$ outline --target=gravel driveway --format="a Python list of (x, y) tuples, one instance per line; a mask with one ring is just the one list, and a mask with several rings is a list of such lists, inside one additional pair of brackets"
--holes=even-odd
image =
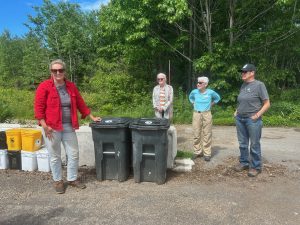
[[(200, 159), (196, 159), (192, 172), (186, 173), (178, 173), (168, 170), (166, 183), (162, 185), (148, 182), (135, 183), (131, 176), (126, 182), (110, 181), (96, 181), (94, 168), (80, 168), (81, 179), (87, 184), (87, 189), (83, 190), (68, 187), (65, 194), (59, 195), (54, 193), (50, 174), (39, 172), (28, 172), (12, 170), (0, 170), (0, 225), (15, 224), (90, 224), (166, 224), (170, 225), (179, 224), (268, 224), (291, 224), (300, 225), (300, 147), (299, 129), (289, 128), (263, 128), (262, 148), (264, 160), (264, 170), (257, 178), (249, 178), (246, 172), (239, 174), (235, 173), (231, 168), (237, 161), (238, 151), (234, 127), (213, 127), (213, 156), (211, 162), (207, 163)], [(191, 125), (177, 125), (178, 145), (179, 150), (191, 151), (192, 142), (191, 133)]]

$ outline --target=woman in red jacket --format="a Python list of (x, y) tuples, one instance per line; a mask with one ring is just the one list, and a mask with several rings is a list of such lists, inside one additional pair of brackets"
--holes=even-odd
[(65, 192), (64, 183), (62, 177), (61, 142), (63, 145), (67, 155), (67, 177), (68, 185), (83, 189), (87, 187), (77, 179), (78, 173), (79, 151), (77, 137), (75, 131), (79, 126), (77, 114), (77, 109), (81, 114), (83, 119), (88, 116), (94, 121), (100, 121), (101, 117), (94, 117), (81, 96), (75, 84), (67, 80), (65, 76), (65, 64), (62, 60), (58, 59), (51, 62), (49, 66), (51, 74), (51, 78), (41, 83), (38, 87), (36, 91), (34, 107), (35, 117), (39, 122), (43, 129), (43, 136), (50, 155), (50, 164), (56, 192), (61, 194)]

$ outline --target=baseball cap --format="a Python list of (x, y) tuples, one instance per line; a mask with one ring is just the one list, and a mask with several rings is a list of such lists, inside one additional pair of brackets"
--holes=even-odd
[(252, 64), (246, 64), (242, 67), (243, 68), (238, 71), (240, 72), (242, 72), (247, 71), (245, 72), (252, 71), (256, 71), (256, 67)]

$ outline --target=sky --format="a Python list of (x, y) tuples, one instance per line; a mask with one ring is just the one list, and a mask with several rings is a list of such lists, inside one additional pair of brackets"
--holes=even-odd
[[(34, 6), (41, 6), (44, 0), (0, 0), (1, 5), (0, 22), (0, 35), (5, 31), (3, 30), (8, 30), (12, 37), (21, 36), (25, 35), (29, 31), (24, 24), (28, 22), (28, 15), (35, 16), (35, 11), (31, 8)], [(110, 0), (62, 0), (67, 1), (71, 3), (76, 3), (81, 6), (82, 10), (87, 11), (94, 10), (99, 8), (101, 4), (105, 4)], [(56, 3), (60, 0), (50, 0), (54, 3)]]

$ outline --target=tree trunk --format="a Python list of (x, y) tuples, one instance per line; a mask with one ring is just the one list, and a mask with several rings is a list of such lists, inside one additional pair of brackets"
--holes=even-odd
[(212, 24), (212, 19), (210, 7), (211, 0), (204, 0), (204, 6), (203, 4), (203, 0), (200, 0), (200, 7), (202, 15), (203, 25), (205, 33), (207, 48), (210, 53), (211, 53), (213, 49), (212, 46), (212, 36), (211, 32)]
[(235, 8), (236, 0), (229, 0), (229, 26), (230, 30), (229, 37), (229, 46), (231, 47), (233, 46), (234, 38), (234, 34), (233, 30), (234, 24), (234, 12)]
[[(193, 18), (195, 11), (194, 12), (194, 7), (192, 7), (192, 16), (190, 17), (189, 24), (189, 47), (188, 56), (191, 60), (188, 63), (188, 90), (191, 90), (192, 84), (192, 69), (193, 49)], [(194, 5), (194, 0), (191, 0), (191, 4)]]
[(206, 0), (205, 3), (206, 13), (206, 17), (207, 33), (208, 50), (211, 54), (212, 50), (212, 33), (211, 35), (212, 21), (210, 7), (210, 0)]

